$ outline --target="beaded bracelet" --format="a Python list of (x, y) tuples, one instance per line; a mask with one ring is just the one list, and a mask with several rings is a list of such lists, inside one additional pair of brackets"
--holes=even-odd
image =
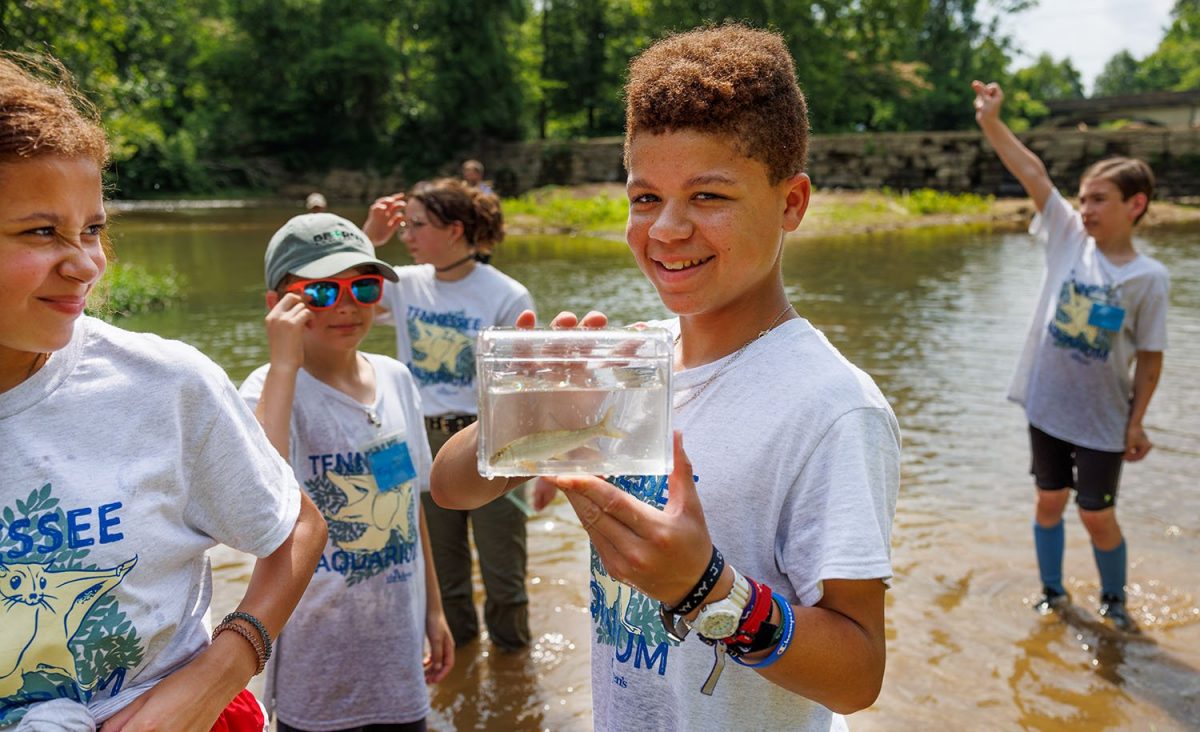
[(231, 622), (224, 622), (215, 628), (212, 635), (213, 641), (223, 632), (227, 630), (232, 630), (247, 640), (253, 648), (257, 657), (257, 667), (253, 675), (258, 675), (265, 669), (266, 661), (266, 655), (263, 647), (252, 631), (241, 625)]
[(780, 624), (783, 634), (779, 642), (768, 656), (759, 662), (746, 662), (737, 657), (733, 657), (734, 661), (740, 665), (752, 668), (765, 668), (775, 663), (789, 648), (793, 638), (795, 629), (795, 618), (794, 611), (789, 602), (775, 596), (774, 601), (780, 608), (782, 616)]
[(233, 611), (224, 617), (222, 624), (229, 623), (237, 619), (241, 619), (253, 625), (260, 635), (263, 642), (266, 661), (271, 658), (273, 645), (271, 638), (263, 623), (258, 618), (251, 614), (241, 611)]

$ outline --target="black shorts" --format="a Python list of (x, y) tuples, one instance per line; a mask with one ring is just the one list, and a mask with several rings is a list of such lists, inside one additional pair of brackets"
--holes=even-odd
[(1078, 446), (1047, 434), (1034, 426), (1029, 426), (1032, 454), (1031, 472), (1039, 489), (1046, 490), (1076, 489), (1076, 502), (1080, 509), (1094, 511), (1109, 508), (1116, 505), (1120, 475), (1123, 464), (1123, 452), (1102, 451)]

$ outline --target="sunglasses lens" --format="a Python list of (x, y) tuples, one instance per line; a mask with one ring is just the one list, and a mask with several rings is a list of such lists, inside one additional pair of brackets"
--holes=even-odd
[(355, 299), (360, 303), (366, 305), (378, 303), (382, 296), (382, 288), (380, 282), (372, 278), (364, 278), (355, 280), (351, 284), (351, 291)]
[(304, 288), (304, 293), (309, 299), (309, 306), (317, 308), (326, 308), (331, 307), (337, 302), (339, 293), (339, 286), (336, 282), (322, 281), (308, 283)]

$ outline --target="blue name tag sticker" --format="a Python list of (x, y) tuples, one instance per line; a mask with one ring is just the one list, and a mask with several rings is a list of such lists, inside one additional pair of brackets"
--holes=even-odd
[(1121, 327), (1126, 311), (1120, 307), (1099, 303), (1094, 303), (1091, 308), (1088, 320), (1088, 325), (1111, 331), (1118, 331)]
[(385, 492), (396, 490), (416, 478), (417, 474), (406, 442), (394, 440), (376, 444), (364, 450), (371, 472), (374, 476), (379, 490)]

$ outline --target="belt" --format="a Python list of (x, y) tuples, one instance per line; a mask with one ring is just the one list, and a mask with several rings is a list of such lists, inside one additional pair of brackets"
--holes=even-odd
[(477, 415), (445, 415), (441, 416), (426, 416), (424, 419), (427, 430), (440, 432), (448, 435), (452, 435), (477, 421)]

